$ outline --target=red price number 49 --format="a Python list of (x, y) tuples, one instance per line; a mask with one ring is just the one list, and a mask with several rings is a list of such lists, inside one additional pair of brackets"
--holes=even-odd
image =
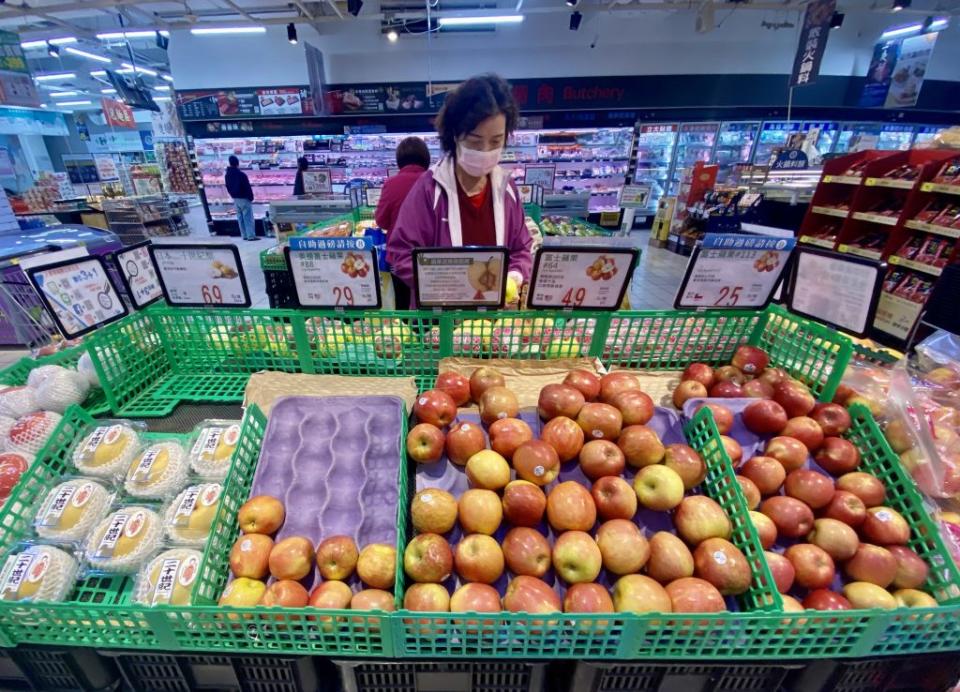
[(565, 306), (581, 306), (586, 296), (586, 289), (582, 287), (576, 289), (570, 288), (564, 295), (561, 302)]
[(201, 291), (203, 302), (209, 304), (218, 303), (223, 304), (223, 299), (222, 292), (219, 286), (215, 285), (211, 288), (205, 284), (201, 286)]
[(723, 286), (720, 290), (718, 299), (715, 301), (714, 306), (737, 306), (743, 286)]
[(352, 306), (355, 304), (354, 297), (351, 287), (346, 287), (334, 286), (333, 291), (335, 298), (335, 306), (346, 305)]

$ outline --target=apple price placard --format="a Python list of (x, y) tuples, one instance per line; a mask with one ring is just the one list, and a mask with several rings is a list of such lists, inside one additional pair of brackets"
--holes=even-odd
[(123, 249), (115, 254), (115, 259), (120, 269), (120, 275), (135, 307), (140, 310), (163, 296), (162, 288), (149, 252), (150, 240)]
[(28, 276), (63, 335), (70, 339), (81, 336), (127, 315), (127, 310), (100, 257), (89, 257), (78, 260), (72, 259), (27, 270)]
[(674, 308), (762, 308), (768, 305), (796, 244), (796, 239), (740, 234), (707, 234), (692, 255), (674, 302)]
[(506, 247), (466, 247), (462, 248), (418, 248), (413, 250), (414, 278), (414, 291), (418, 305), (425, 308), (462, 307), (500, 307), (504, 304), (509, 254)]
[(151, 244), (148, 249), (156, 267), (165, 299), (170, 305), (197, 306), (249, 307), (251, 303), (239, 252), (235, 245), (212, 244), (197, 245), (173, 244), (156, 245)]
[(291, 237), (285, 251), (294, 281), (300, 305), (306, 307), (341, 308), (345, 309), (356, 308), (362, 309), (379, 308), (381, 304), (380, 283), (376, 253), (372, 239), (367, 237), (323, 238)]
[(629, 284), (638, 254), (637, 250), (632, 248), (576, 247), (543, 247), (538, 250), (535, 260), (528, 297), (528, 306), (537, 309), (577, 309), (618, 310)]

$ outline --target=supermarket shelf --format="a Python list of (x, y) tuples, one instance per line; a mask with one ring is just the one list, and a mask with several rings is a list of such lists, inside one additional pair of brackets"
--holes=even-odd
[[(840, 209), (832, 207), (820, 206), (812, 206), (811, 208), (814, 213), (842, 218), (846, 218), (849, 214), (849, 210)], [(853, 216), (857, 219), (856, 215)]]
[(822, 179), (824, 183), (833, 183), (855, 185), (860, 185), (863, 179), (859, 176), (833, 175), (825, 175)]
[(960, 228), (954, 228), (936, 225), (916, 220), (910, 220), (905, 223), (905, 227), (915, 230), (918, 230), (950, 238), (960, 238)]
[(921, 190), (925, 192), (938, 192), (955, 195), (960, 195), (960, 185), (955, 185), (943, 184), (928, 182), (921, 185)]
[(867, 258), (879, 260), (882, 256), (882, 252), (862, 248), (845, 244), (839, 244), (838, 251)]
[(863, 184), (869, 187), (882, 187), (909, 190), (915, 186), (916, 182), (915, 180), (905, 180), (890, 178), (867, 177)]
[(869, 222), (890, 226), (895, 226), (898, 221), (898, 217), (892, 217), (866, 212), (854, 212), (852, 218)]
[(818, 238), (812, 236), (804, 235), (799, 238), (799, 242), (828, 249), (833, 249), (834, 247), (835, 241)]
[(888, 262), (893, 265), (897, 265), (939, 277), (942, 273), (942, 268), (932, 266), (928, 264), (918, 262), (896, 255), (892, 255), (888, 258)]

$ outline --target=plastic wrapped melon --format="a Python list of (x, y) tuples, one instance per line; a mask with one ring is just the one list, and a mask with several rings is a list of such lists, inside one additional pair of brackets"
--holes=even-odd
[(142, 506), (127, 506), (119, 509), (100, 522), (89, 535), (86, 545), (86, 558), (92, 569), (106, 572), (130, 574), (137, 571), (157, 549), (161, 545), (162, 533), (162, 523), (160, 518), (154, 511)]
[(100, 483), (84, 478), (75, 478), (62, 483), (51, 490), (42, 503), (35, 519), (35, 529), (41, 537), (59, 542), (80, 541), (87, 537), (92, 527), (109, 513), (111, 494)]
[(159, 554), (140, 571), (134, 593), (134, 601), (145, 606), (164, 605), (184, 606), (191, 604), (192, 594), (202, 557), (199, 551), (183, 548), (175, 548)]
[(125, 472), (136, 455), (141, 443), (138, 431), (127, 423), (118, 423), (110, 425), (102, 425), (93, 429), (74, 450), (73, 457), (74, 466), (83, 473), (101, 478), (114, 478)]
[(83, 403), (87, 396), (90, 386), (89, 382), (81, 373), (56, 366), (43, 366), (57, 369), (48, 373), (36, 387), (36, 400), (39, 407), (44, 410), (62, 413), (71, 405)]
[(181, 545), (202, 546), (208, 538), (222, 491), (222, 486), (217, 483), (190, 485), (174, 499), (166, 510), (164, 520), (167, 535), (171, 542)]
[(205, 479), (216, 480), (221, 480), (225, 478), (229, 469), (230, 462), (239, 440), (240, 434), (240, 425), (232, 421), (206, 421), (198, 427), (195, 440), (190, 452), (190, 465), (194, 472)]
[(143, 450), (129, 465), (126, 476), (124, 486), (127, 492), (134, 497), (162, 499), (169, 498), (182, 488), (186, 481), (188, 470), (185, 451), (181, 445), (173, 441), (167, 441), (154, 444)]
[(7, 560), (0, 574), (0, 600), (9, 601), (63, 601), (73, 589), (78, 569), (78, 563), (72, 555), (55, 547), (42, 545), (34, 545), (19, 553), (11, 555)]
[(36, 394), (33, 388), (25, 386), (19, 386), (17, 387), (7, 387), (0, 389), (0, 415), (16, 419), (39, 410), (39, 406), (36, 400)]

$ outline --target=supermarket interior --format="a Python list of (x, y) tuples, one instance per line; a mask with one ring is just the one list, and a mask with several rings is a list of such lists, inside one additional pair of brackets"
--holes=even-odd
[(960, 7), (955, 0), (422, 0), (0, 0), (0, 690), (307, 692), (960, 692), (960, 47)]

